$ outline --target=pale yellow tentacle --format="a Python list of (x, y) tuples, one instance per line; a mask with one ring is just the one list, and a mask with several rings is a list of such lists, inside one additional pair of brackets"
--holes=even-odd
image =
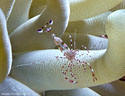
[(6, 24), (6, 20), (4, 15), (1, 9), (0, 10), (0, 82), (2, 82), (6, 77), (9, 73), (11, 68), (12, 59), (11, 46), (9, 38)]
[(123, 1), (121, 0), (114, 0), (116, 1), (112, 0), (102, 0), (104, 1), (100, 0), (69, 0), (70, 4), (71, 13), (70, 17), (70, 21), (83, 20), (83, 19), (98, 15), (101, 13), (103, 13), (114, 7), (120, 3), (121, 2)]
[(3, 11), (5, 15), (5, 16), (7, 20), (10, 15), (13, 8), (13, 6), (15, 2), (15, 0), (0, 0), (0, 7)]
[(10, 33), (17, 27), (28, 20), (29, 16), (29, 10), (32, 0), (16, 0), (14, 6), (10, 15), (7, 22), (8, 26), (7, 25), (8, 29), (9, 34)]
[[(29, 17), (31, 18), (41, 13), (41, 11), (45, 8), (46, 4), (46, 0), (33, 0), (30, 10)], [(53, 0), (53, 2), (54, 2), (54, 1)]]

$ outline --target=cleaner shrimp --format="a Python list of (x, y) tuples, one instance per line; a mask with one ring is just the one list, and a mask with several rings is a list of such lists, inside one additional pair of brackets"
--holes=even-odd
[[(70, 34), (69, 37), (71, 45), (70, 44), (71, 48), (69, 48), (67, 44), (63, 42), (63, 40), (55, 35), (56, 34), (52, 34), (52, 38), (53, 38), (55, 44), (62, 53), (63, 53), (64, 57), (60, 57), (58, 56), (55, 58), (60, 59), (58, 58), (62, 59), (66, 59), (68, 60), (68, 64), (66, 64), (61, 67), (61, 71), (64, 76), (65, 80), (66, 80), (71, 83), (74, 84), (78, 83), (77, 78), (78, 80), (77, 73), (74, 73), (73, 70), (75, 66), (74, 62), (76, 62), (76, 63), (81, 65), (82, 67), (83, 65), (83, 69), (86, 70), (86, 66), (88, 66), (91, 72), (93, 79), (94, 83), (97, 79), (95, 76), (94, 70), (93, 69), (90, 64), (90, 63), (83, 61), (82, 61), (79, 59), (78, 59), (76, 55), (79, 55), (77, 54), (79, 51), (78, 49), (74, 49), (75, 47), (73, 48), (72, 37)], [(81, 49), (82, 48), (83, 50), (83, 48), (87, 50), (88, 54), (89, 52), (90, 51), (86, 49), (88, 48), (82, 45)], [(81, 56), (83, 55), (82, 53)], [(75, 46), (75, 42), (74, 45)]]
[[(91, 65), (89, 65), (91, 64), (85, 61), (82, 61), (79, 59), (77, 57), (78, 54), (76, 54), (80, 51), (77, 49), (75, 49), (75, 42), (76, 44), (75, 39), (73, 44), (72, 36), (70, 35), (69, 34), (70, 44), (70, 49), (66, 43), (64, 43), (62, 39), (58, 37), (54, 34), (52, 34), (52, 38), (53, 38), (55, 44), (59, 50), (63, 53), (63, 57), (56, 56), (57, 59), (67, 59), (68, 62), (66, 62), (68, 63), (61, 66), (61, 71), (64, 76), (64, 79), (68, 81), (70, 83), (74, 84), (78, 83), (78, 79), (77, 74), (78, 74), (77, 72), (73, 72), (74, 68), (75, 70), (75, 66), (74, 62), (76, 62), (76, 63), (80, 65), (78, 66), (82, 66), (84, 71), (86, 70), (86, 66), (88, 66), (91, 72), (93, 79), (94, 83), (97, 79), (95, 75), (94, 71)], [(49, 33), (53, 30), (52, 29), (51, 25), (53, 25), (53, 20), (50, 19), (49, 22), (48, 22), (43, 26), (41, 28), (37, 29), (37, 32), (41, 34), (41, 33), (45, 32), (43, 33)], [(81, 48), (87, 50), (88, 54), (89, 52), (89, 50), (87, 49), (88, 48), (82, 45)], [(78, 55), (81, 56), (85, 54), (80, 54), (82, 55)]]

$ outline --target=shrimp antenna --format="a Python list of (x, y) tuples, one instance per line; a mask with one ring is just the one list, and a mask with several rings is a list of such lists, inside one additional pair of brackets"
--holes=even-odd
[(74, 50), (76, 47), (76, 30), (75, 28), (74, 37)]
[(71, 49), (73, 49), (73, 44), (72, 35), (69, 34), (70, 44)]

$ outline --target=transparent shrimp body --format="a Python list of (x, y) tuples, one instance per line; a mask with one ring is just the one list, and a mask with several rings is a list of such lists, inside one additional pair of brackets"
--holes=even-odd
[[(97, 79), (95, 76), (94, 71), (90, 64), (88, 62), (82, 61), (76, 57), (78, 57), (78, 54), (76, 54), (80, 51), (77, 49), (73, 49), (72, 46), (72, 38), (70, 34), (69, 36), (71, 44), (71, 48), (68, 47), (67, 44), (64, 43), (62, 39), (56, 36), (54, 35), (56, 34), (52, 34), (52, 35), (54, 42), (56, 45), (60, 50), (63, 54), (63, 57), (56, 56), (58, 57), (55, 58), (60, 59), (65, 59), (67, 60), (67, 64), (62, 65), (61, 67), (61, 71), (64, 76), (64, 79), (73, 84), (74, 84), (78, 83), (79, 75), (78, 77), (78, 72), (75, 71), (77, 71), (77, 67), (76, 67), (75, 63), (79, 65), (77, 66), (79, 66), (83, 67), (83, 71), (87, 70), (86, 69), (86, 66), (88, 66), (92, 74), (93, 80), (94, 81), (98, 80)], [(82, 49), (84, 47), (84, 49), (87, 49), (86, 47), (83, 46), (82, 45)], [(89, 51), (87, 50), (88, 52), (89, 54)], [(84, 54), (80, 55), (81, 56)]]

